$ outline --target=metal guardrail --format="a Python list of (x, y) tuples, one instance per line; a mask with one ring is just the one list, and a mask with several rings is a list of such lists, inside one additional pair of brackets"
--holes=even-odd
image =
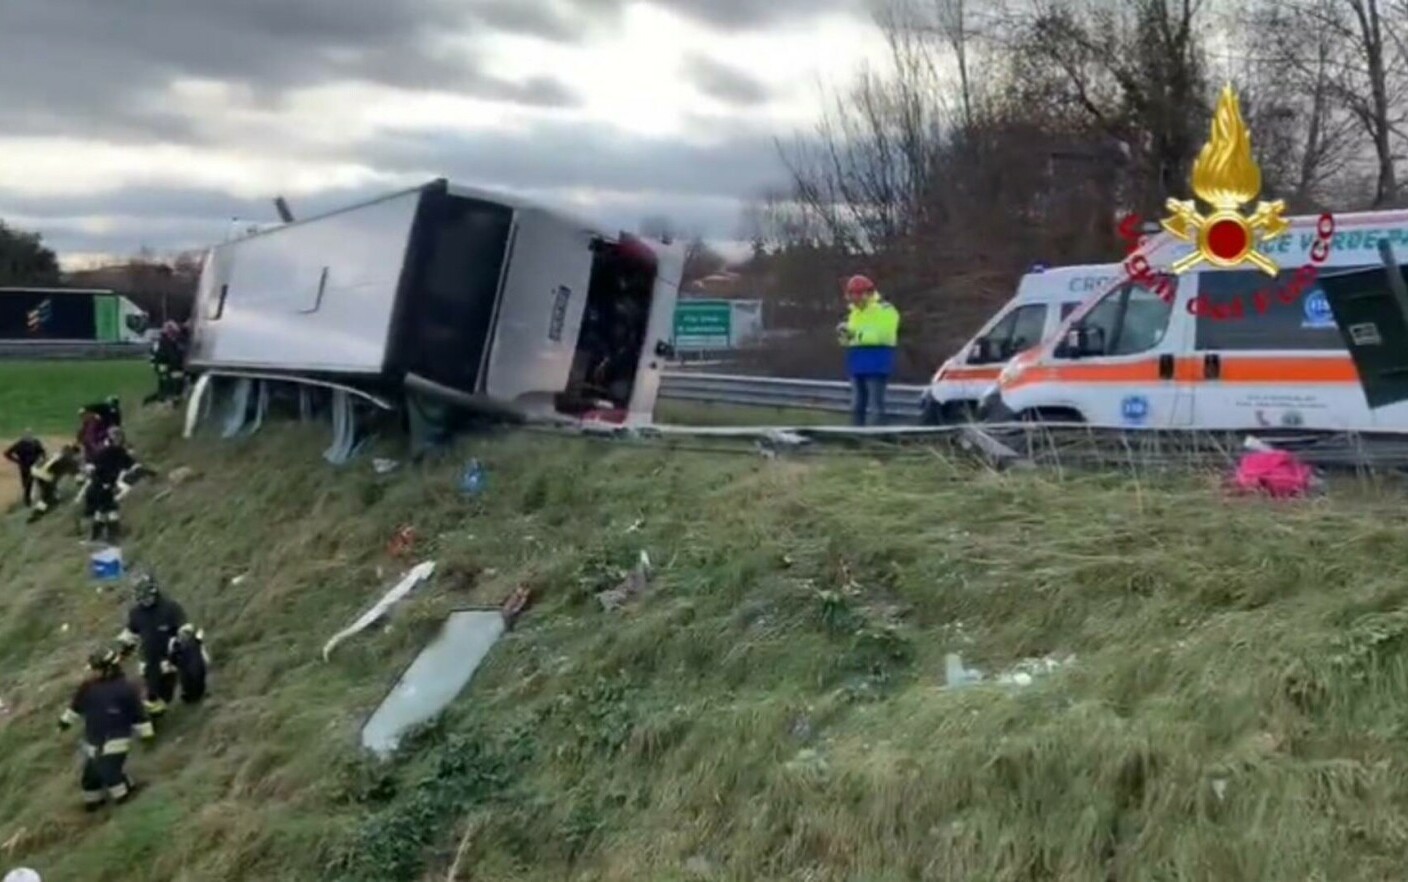
[(50, 341), (0, 340), (0, 361), (9, 360), (82, 360), (137, 359), (146, 356), (147, 348), (144, 344), (98, 342), (94, 341)]
[[(760, 377), (727, 374), (669, 371), (662, 378), (660, 397), (673, 400), (707, 402), (724, 404), (845, 413), (851, 409), (851, 386), (847, 382)], [(887, 410), (896, 414), (917, 413), (917, 403), (925, 386), (893, 383), (887, 390)]]

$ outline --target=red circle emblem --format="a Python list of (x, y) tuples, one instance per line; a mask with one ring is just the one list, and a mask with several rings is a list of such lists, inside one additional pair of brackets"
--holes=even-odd
[(1247, 232), (1240, 223), (1225, 218), (1214, 223), (1208, 231), (1207, 240), (1208, 250), (1222, 260), (1232, 260), (1240, 256), (1246, 250), (1248, 243)]

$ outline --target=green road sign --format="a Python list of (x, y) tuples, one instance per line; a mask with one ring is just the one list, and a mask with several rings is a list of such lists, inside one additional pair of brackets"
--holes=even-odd
[(691, 300), (677, 302), (674, 320), (674, 347), (680, 350), (730, 349), (732, 306), (729, 301), (717, 300)]

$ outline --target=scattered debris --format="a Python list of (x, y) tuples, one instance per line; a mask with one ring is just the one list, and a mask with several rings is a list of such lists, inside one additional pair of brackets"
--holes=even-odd
[(965, 449), (977, 451), (986, 459), (990, 467), (999, 470), (1010, 468), (1017, 470), (1032, 470), (1036, 465), (1030, 460), (981, 429), (973, 425), (967, 425), (960, 430), (961, 444)]
[(625, 531), (626, 534), (633, 534), (639, 531), (643, 527), (645, 522), (643, 518), (637, 518)]
[(405, 557), (413, 550), (416, 540), (416, 533), (414, 527), (410, 525), (403, 525), (394, 533), (387, 546), (387, 551), (390, 556), (397, 558)]
[(179, 486), (192, 480), (200, 476), (193, 468), (186, 466), (182, 466), (171, 470), (167, 476), (168, 483), (172, 486)]
[[(993, 682), (1003, 685), (1024, 687), (1032, 684), (1037, 676), (1048, 674), (1074, 661), (1076, 656), (1071, 655), (1059, 657), (1049, 655), (1041, 658), (1025, 659), (998, 675)], [(945, 676), (947, 688), (964, 688), (984, 681), (985, 676), (980, 669), (965, 667), (959, 654), (950, 652), (946, 657), (946, 669)]]
[(651, 563), (647, 551), (641, 550), (636, 567), (626, 577), (618, 587), (598, 593), (596, 597), (605, 611), (612, 612), (620, 609), (646, 592), (650, 586)]
[(243, 573), (233, 577), (230, 581), (230, 585), (236, 587), (244, 583), (248, 577), (248, 573)]
[(813, 736), (813, 726), (811, 720), (806, 715), (802, 715), (795, 718), (792, 722), (790, 728), (790, 734), (795, 739), (804, 742), (810, 742)]
[(507, 629), (512, 629), (517, 618), (528, 606), (532, 600), (532, 592), (528, 586), (519, 586), (504, 602), (500, 609)]
[(0, 882), (43, 882), (42, 878), (38, 872), (30, 868), (24, 867), (9, 870)]
[(375, 474), (382, 475), (388, 474), (396, 470), (400, 465), (399, 461), (383, 458), (373, 458), (372, 465)]
[(460, 492), (464, 495), (470, 497), (476, 497), (482, 494), (487, 484), (487, 472), (482, 463), (476, 458), (472, 458), (466, 465), (462, 473), (459, 485)]
[(93, 553), (90, 557), (90, 571), (93, 578), (101, 582), (113, 582), (121, 579), (123, 572), (123, 562), (121, 549), (112, 545)]
[(502, 610), (461, 610), (450, 614), (438, 634), (420, 653), (399, 679), (363, 727), (361, 737), (362, 745), (383, 759), (394, 753), (405, 731), (432, 719), (460, 693), (490, 651), (507, 629), (507, 619)]
[(689, 858), (684, 865), (684, 870), (687, 875), (696, 879), (705, 879), (712, 878), (716, 873), (714, 865), (708, 858), (701, 855), (696, 855)]
[(1289, 451), (1273, 450), (1254, 450), (1242, 456), (1230, 480), (1230, 490), (1240, 494), (1254, 494), (1263, 493), (1274, 498), (1285, 498), (1303, 496), (1323, 485), (1312, 468)]
[(432, 561), (426, 561), (412, 568), (400, 582), (392, 588), (379, 600), (377, 604), (365, 613), (348, 628), (332, 637), (324, 647), (323, 654), (325, 661), (329, 659), (332, 649), (339, 643), (365, 629), (382, 617), (390, 607), (408, 595), (414, 588), (433, 574), (436, 564)]
[(1225, 796), (1228, 783), (1228, 780), (1224, 778), (1217, 778), (1212, 781), (1212, 787), (1216, 796), (1219, 801), (1225, 800)]
[(8, 715), (11, 711), (11, 709), (7, 703), (2, 699), (0, 699), (0, 716), (4, 716)]
[(795, 450), (809, 443), (809, 439), (799, 434), (783, 429), (769, 429), (754, 443), (759, 454), (769, 459), (776, 459), (780, 452)]
[(21, 845), (25, 843), (29, 837), (29, 830), (22, 826), (3, 843), (0, 843), (0, 848), (6, 855), (13, 855), (15, 851), (19, 849)]
[(447, 882), (454, 882), (460, 878), (460, 866), (474, 837), (486, 824), (488, 820), (488, 813), (481, 812), (471, 817), (467, 822), (452, 863), (446, 877)]
[(1048, 674), (1074, 661), (1074, 656), (1055, 657), (1049, 655), (1044, 657), (1028, 659), (1019, 662), (1010, 669), (999, 676), (996, 681), (1004, 685), (1026, 686), (1031, 684), (1036, 676)]
[(956, 653), (948, 653), (946, 657), (946, 687), (951, 688), (960, 688), (980, 682), (983, 677), (982, 671), (976, 669), (965, 668), (960, 655)]

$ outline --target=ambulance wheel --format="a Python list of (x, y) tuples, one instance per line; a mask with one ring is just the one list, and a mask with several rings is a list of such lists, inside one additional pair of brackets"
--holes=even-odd
[(921, 418), (921, 424), (927, 426), (937, 426), (943, 424), (943, 407), (938, 403), (931, 400), (925, 400), (922, 407)]
[(976, 402), (964, 401), (953, 401), (942, 403), (931, 401), (926, 401), (923, 409), (922, 420), (923, 424), (931, 426), (961, 424), (978, 421)]

